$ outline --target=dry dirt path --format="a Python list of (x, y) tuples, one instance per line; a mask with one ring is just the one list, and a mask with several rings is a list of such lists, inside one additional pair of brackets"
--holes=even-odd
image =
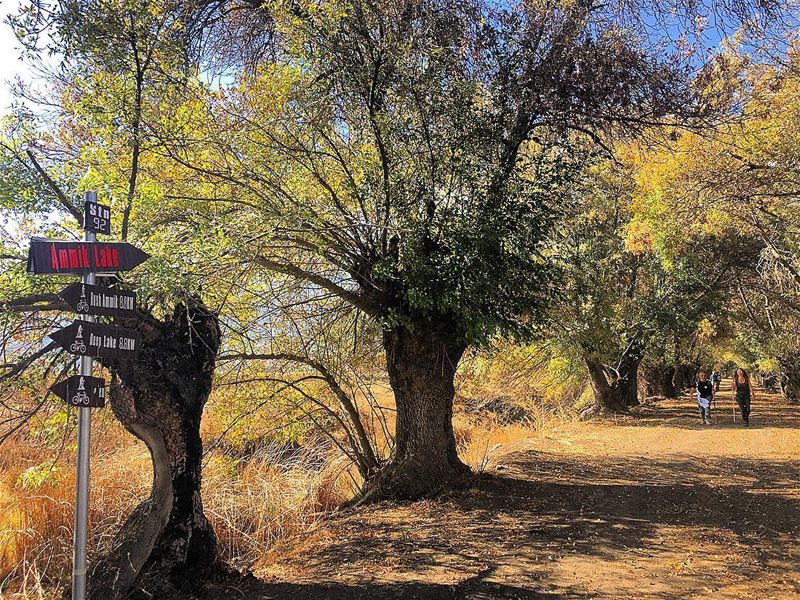
[(713, 427), (701, 427), (691, 398), (641, 407), (637, 416), (608, 423), (574, 424), (532, 438), (528, 450), (508, 455), (494, 471), (480, 478), (471, 490), (439, 500), (405, 505), (378, 505), (329, 519), (301, 543), (285, 546), (266, 557), (256, 572), (260, 579), (234, 589), (214, 589), (209, 599), (407, 599), (650, 598), (800, 598), (800, 408), (783, 406), (777, 397), (761, 394), (754, 405), (751, 428), (744, 430), (739, 419), (734, 423), (729, 393), (719, 404)]

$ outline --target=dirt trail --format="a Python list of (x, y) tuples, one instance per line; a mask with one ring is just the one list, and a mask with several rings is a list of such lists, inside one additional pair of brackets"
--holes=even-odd
[(714, 426), (702, 427), (691, 398), (639, 408), (637, 416), (610, 423), (574, 424), (532, 439), (528, 450), (510, 455), (493, 472), (479, 478), (472, 489), (434, 502), (375, 506), (329, 519), (301, 544), (277, 550), (263, 561), (256, 573), (261, 579), (237, 589), (215, 590), (208, 596), (219, 599), (407, 599), (650, 598), (800, 598), (800, 408), (784, 406), (776, 396), (759, 395), (753, 407), (752, 426), (744, 430), (740, 418), (734, 423), (729, 392), (716, 410)]

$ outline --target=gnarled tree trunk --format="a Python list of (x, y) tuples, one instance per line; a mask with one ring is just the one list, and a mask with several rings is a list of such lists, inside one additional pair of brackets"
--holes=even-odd
[(457, 366), (465, 350), (465, 345), (451, 340), (447, 333), (429, 323), (418, 323), (412, 331), (399, 327), (384, 333), (384, 344), (390, 381), (396, 401), (396, 430), (394, 455), (365, 493), (363, 500), (370, 501), (386, 498), (403, 499), (417, 499), (457, 485), (469, 474), (469, 468), (461, 462), (458, 456), (452, 422), (455, 389), (454, 378)]
[(685, 389), (693, 387), (695, 381), (695, 377), (699, 366), (695, 364), (681, 364), (676, 367), (673, 379), (673, 384), (678, 395)]
[(98, 600), (124, 599), (134, 585), (151, 597), (166, 597), (175, 591), (194, 591), (220, 567), (216, 537), (204, 514), (200, 492), (202, 449), (199, 427), (204, 407), (211, 390), (216, 356), (220, 341), (220, 331), (217, 317), (196, 299), (176, 308), (171, 319), (164, 323), (151, 321), (123, 324), (129, 327), (137, 327), (142, 333), (142, 346), (136, 361), (107, 363), (114, 376), (110, 393), (111, 407), (126, 429), (146, 443), (153, 461), (154, 481), (151, 496), (134, 510), (116, 536), (112, 549), (91, 572), (89, 583), (90, 598)]
[(627, 350), (616, 369), (610, 369), (597, 359), (589, 356), (584, 358), (589, 376), (589, 380), (593, 393), (594, 403), (584, 411), (584, 416), (592, 416), (602, 413), (628, 413), (631, 406), (639, 405), (638, 394), (638, 369), (643, 356), (643, 351), (635, 346)]
[(644, 362), (641, 366), (640, 371), (641, 377), (643, 381), (643, 391), (646, 397), (660, 397), (673, 399), (679, 397), (673, 381), (676, 368), (672, 365), (661, 363)]
[(779, 359), (780, 371), (779, 381), (781, 394), (789, 404), (800, 404), (800, 361), (796, 358), (792, 359), (783, 358)]

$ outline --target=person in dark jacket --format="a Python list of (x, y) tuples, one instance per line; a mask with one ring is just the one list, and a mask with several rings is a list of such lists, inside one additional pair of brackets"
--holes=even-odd
[(714, 386), (708, 378), (706, 371), (702, 370), (698, 372), (698, 377), (696, 383), (697, 398), (702, 424), (707, 425), (711, 425), (711, 406), (715, 393)]
[(719, 392), (720, 388), (721, 379), (721, 375), (717, 370), (711, 372), (710, 380), (714, 388), (714, 392)]
[(745, 426), (749, 426), (750, 422), (751, 402), (754, 398), (754, 393), (752, 387), (750, 378), (747, 372), (743, 368), (738, 368), (734, 375), (732, 388), (733, 398), (739, 407), (742, 417)]

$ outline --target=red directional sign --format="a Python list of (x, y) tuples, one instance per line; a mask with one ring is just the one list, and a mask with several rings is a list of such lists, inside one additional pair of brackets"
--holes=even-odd
[(140, 345), (140, 336), (136, 331), (120, 327), (95, 323), (87, 321), (76, 321), (68, 326), (52, 333), (48, 336), (66, 351), (74, 355), (122, 359), (129, 359), (135, 357)]
[(57, 294), (77, 313), (85, 315), (95, 315), (119, 317), (131, 317), (135, 315), (136, 305), (136, 295), (132, 292), (82, 283), (74, 283)]
[(77, 375), (74, 375), (57, 383), (50, 387), (50, 390), (70, 405), (78, 407), (87, 407), (102, 408), (105, 404), (105, 380), (97, 377)]
[(111, 273), (131, 270), (146, 260), (149, 255), (132, 245), (125, 242), (96, 242), (55, 240), (38, 237), (31, 238), (27, 268), (28, 272), (34, 274), (79, 274), (92, 272), (99, 273)]

